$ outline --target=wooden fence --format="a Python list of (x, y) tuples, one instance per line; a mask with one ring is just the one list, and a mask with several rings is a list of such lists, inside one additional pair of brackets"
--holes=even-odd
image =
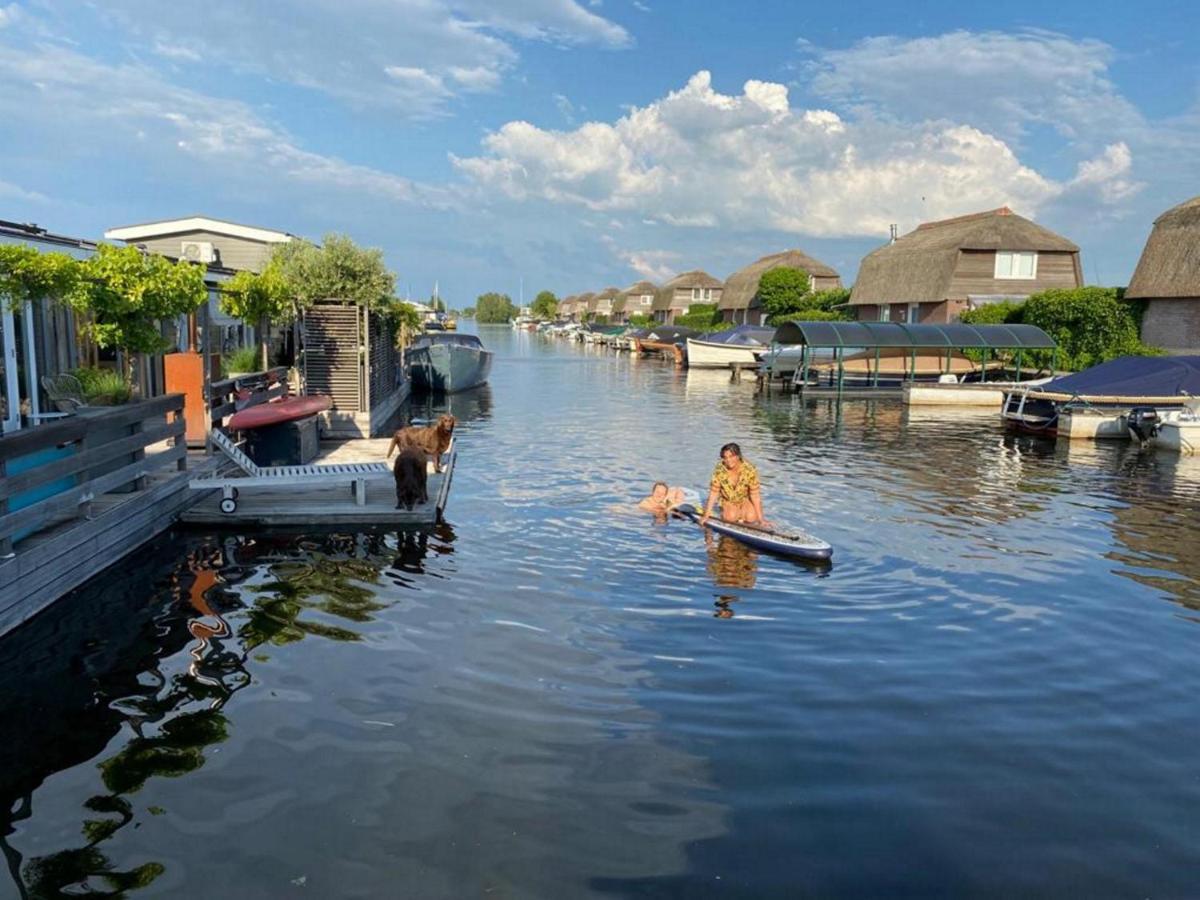
[[(231, 416), (238, 410), (286, 396), (288, 392), (287, 367), (277, 367), (264, 371), (212, 382), (208, 389), (208, 403), (212, 428), (223, 427), (225, 418)], [(246, 390), (250, 392), (248, 397), (242, 396)]]
[[(12, 555), (14, 540), (65, 519), (89, 514), (92, 501), (101, 494), (125, 489), (142, 490), (151, 471), (172, 466), (179, 471), (187, 470), (183, 394), (172, 394), (129, 405), (80, 413), (64, 420), (0, 437), (0, 557)], [(15, 461), (49, 451), (54, 457), (45, 463), (7, 474)], [(145, 448), (169, 440), (168, 448), (147, 455)]]

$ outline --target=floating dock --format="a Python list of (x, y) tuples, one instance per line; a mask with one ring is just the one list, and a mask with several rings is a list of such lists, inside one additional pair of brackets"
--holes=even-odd
[[(441, 521), (448, 498), (457, 456), (453, 440), (443, 459), (443, 471), (437, 474), (429, 463), (427, 490), (429, 502), (410, 509), (396, 508), (395, 483), (391, 473), (366, 477), (364, 497), (356, 498), (347, 481), (327, 484), (298, 484), (240, 490), (234, 513), (225, 513), (220, 510), (221, 490), (205, 491), (203, 498), (181, 514), (180, 520), (188, 524), (236, 528), (251, 526), (266, 527), (325, 526), (396, 527), (431, 525)], [(389, 439), (361, 439), (323, 445), (314, 465), (384, 462)]]

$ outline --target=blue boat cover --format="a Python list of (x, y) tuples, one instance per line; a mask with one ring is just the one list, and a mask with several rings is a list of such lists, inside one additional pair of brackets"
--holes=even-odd
[(776, 330), (772, 328), (742, 324), (726, 330), (702, 336), (697, 339), (712, 343), (720, 343), (738, 346), (769, 346)]
[(1153, 357), (1124, 356), (1074, 374), (1054, 379), (1041, 386), (1039, 390), (1085, 396), (1108, 395), (1156, 397), (1164, 397), (1188, 394), (1200, 397), (1200, 356), (1175, 356)]

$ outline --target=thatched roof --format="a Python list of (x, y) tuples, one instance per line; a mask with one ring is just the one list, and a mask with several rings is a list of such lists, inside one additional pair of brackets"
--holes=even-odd
[(681, 289), (703, 288), (718, 289), (723, 286), (723, 282), (701, 270), (694, 270), (678, 275), (664, 284), (656, 293), (653, 311), (664, 311), (669, 309), (676, 290)]
[(1200, 197), (1195, 197), (1169, 210), (1157, 218), (1126, 292), (1126, 296), (1132, 298), (1200, 298)]
[(802, 269), (810, 275), (831, 278), (840, 278), (839, 274), (832, 268), (796, 249), (763, 257), (729, 277), (725, 284), (719, 305), (719, 309), (744, 309), (750, 307), (757, 293), (760, 279), (765, 272), (776, 268), (785, 267)]
[(589, 311), (596, 311), (599, 307), (601, 303), (607, 301), (610, 310), (612, 307), (612, 301), (619, 295), (620, 291), (618, 288), (610, 286), (594, 295), (594, 297), (589, 303)]
[[(626, 311), (626, 300), (631, 296), (639, 297), (645, 295), (655, 296), (658, 289), (654, 284), (646, 280), (642, 280), (621, 291), (613, 303), (613, 311)], [(648, 309), (637, 303), (637, 308), (643, 310)]]
[(1078, 246), (1059, 235), (1003, 207), (995, 210), (922, 224), (916, 229), (873, 251), (863, 259), (849, 302), (853, 305), (901, 302), (940, 302), (947, 299), (961, 250), (992, 250), (1078, 253)]
[(575, 307), (578, 312), (595, 311), (595, 305), (594, 301), (596, 296), (593, 292), (586, 292), (577, 296), (575, 300)]

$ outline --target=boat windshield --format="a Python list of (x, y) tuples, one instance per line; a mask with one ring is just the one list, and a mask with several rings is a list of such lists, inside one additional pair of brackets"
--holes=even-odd
[(474, 335), (454, 332), (423, 333), (413, 344), (413, 349), (436, 344), (451, 344), (469, 347), (478, 349), (482, 349), (483, 345), (478, 337)]

